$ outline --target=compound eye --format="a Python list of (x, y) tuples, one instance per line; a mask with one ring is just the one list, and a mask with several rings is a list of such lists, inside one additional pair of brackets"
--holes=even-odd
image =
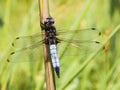
[(46, 18), (45, 23), (45, 24), (49, 23), (50, 24), (54, 24), (54, 22), (53, 18)]
[(54, 24), (54, 20), (52, 19), (50, 19), (51, 24)]

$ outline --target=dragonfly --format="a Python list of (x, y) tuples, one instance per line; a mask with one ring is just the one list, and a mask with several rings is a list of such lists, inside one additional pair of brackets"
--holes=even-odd
[[(56, 30), (55, 26), (54, 25), (53, 26), (54, 22), (53, 18), (49, 17), (51, 18), (47, 18), (45, 22), (42, 25), (41, 23), (41, 28), (46, 31), (45, 32), (46, 37), (43, 39), (41, 39), (41, 34), (39, 33), (34, 35), (28, 36), (18, 37), (13, 41), (12, 46), (17, 48), (18, 50), (11, 52), (7, 60), (9, 62), (13, 61), (12, 60), (11, 58), (17, 54), (18, 53), (24, 51), (28, 49), (31, 49), (29, 50), (36, 48), (40, 46), (42, 46), (42, 44), (47, 44), (49, 49), (50, 59), (51, 57), (52, 66), (58, 77), (60, 77), (60, 64), (58, 56), (57, 46), (62, 43), (66, 43), (71, 45), (76, 48), (78, 49), (76, 50), (84, 50), (88, 52), (94, 51), (95, 47), (95, 45), (100, 45), (100, 42), (97, 40), (93, 40), (97, 37), (101, 35), (101, 33), (100, 32), (95, 29), (97, 28), (90, 28), (82, 30), (66, 31), (60, 31)], [(72, 35), (74, 34), (73, 38), (71, 39), (68, 37), (66, 37)], [(26, 39), (31, 41), (32, 39), (32, 43), (27, 44), (29, 43), (27, 42)], [(19, 47), (20, 42), (23, 46), (24, 46), (23, 48)], [(88, 34), (87, 37), (86, 39), (86, 34)], [(18, 48), (16, 44), (18, 43)], [(22, 40), (23, 38), (22, 44), (21, 41), (21, 40)], [(25, 45), (29, 44), (28, 45), (28, 46)], [(62, 46), (63, 45), (59, 46), (62, 47)], [(25, 42), (23, 42), (24, 41), (25, 39)], [(92, 46), (92, 51), (91, 49)]]

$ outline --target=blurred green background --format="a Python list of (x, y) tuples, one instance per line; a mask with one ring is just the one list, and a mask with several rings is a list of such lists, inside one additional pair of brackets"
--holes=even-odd
[[(96, 51), (91, 57), (91, 54), (84, 58), (80, 56), (76, 56), (72, 58), (67, 57), (69, 56), (64, 56), (60, 58), (61, 68), (61, 78), (56, 78), (56, 84), (57, 90), (120, 90), (120, 39), (119, 32), (115, 32), (118, 25), (120, 25), (120, 0), (49, 0), (51, 16), (56, 20), (55, 25), (66, 29), (86, 28), (91, 27), (96, 27), (102, 34), (101, 42), (107, 41), (103, 49)], [(26, 63), (9, 63), (5, 60), (9, 57), (8, 56), (11, 51), (11, 44), (15, 38), (15, 37), (20, 36), (31, 35), (37, 33), (41, 31), (39, 24), (38, 0), (0, 0), (0, 90), (46, 90), (45, 81), (45, 75), (43, 59), (43, 51), (40, 52), (38, 60), (34, 62)], [(19, 58), (24, 59), (24, 57), (19, 56), (15, 59)], [(109, 34), (112, 37), (109, 41)], [(89, 38), (89, 34), (87, 37)]]

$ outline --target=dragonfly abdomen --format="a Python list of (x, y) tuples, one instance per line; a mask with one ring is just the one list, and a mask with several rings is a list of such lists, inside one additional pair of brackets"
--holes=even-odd
[(52, 64), (55, 71), (58, 77), (60, 77), (60, 66), (58, 57), (57, 53), (56, 46), (57, 45), (54, 44), (50, 45), (50, 51)]

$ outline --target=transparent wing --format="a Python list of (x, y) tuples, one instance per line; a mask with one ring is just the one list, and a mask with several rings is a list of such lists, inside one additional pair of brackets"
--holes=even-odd
[[(76, 31), (71, 31), (74, 33), (68, 33), (68, 36), (67, 35), (63, 37), (59, 36), (61, 37), (60, 41), (62, 42), (58, 44), (58, 49), (60, 50), (58, 50), (60, 54), (60, 57), (64, 55), (69, 56), (74, 56), (78, 55), (76, 56), (83, 55), (81, 56), (87, 55), (93, 53), (96, 49), (97, 51), (97, 48), (101, 46), (101, 42), (99, 40), (99, 36), (102, 34), (98, 31), (96, 30), (92, 30), (86, 29), (88, 30), (84, 29), (86, 30), (81, 30), (74, 32)], [(71, 36), (70, 38), (69, 36), (70, 34)]]
[(41, 39), (42, 41), (41, 36), (41, 34), (39, 33), (36, 34), (28, 36), (24, 36), (16, 37), (14, 41), (12, 43), (12, 47), (17, 48), (15, 49), (19, 49), (23, 47), (28, 47), (34, 45), (34, 43), (36, 43), (40, 41)]
[[(57, 36), (58, 34), (58, 38), (62, 39), (67, 39), (68, 40), (73, 39), (86, 40), (90, 40), (97, 39), (101, 34), (101, 32), (100, 32), (94, 28), (88, 28), (86, 29), (75, 30), (65, 31), (56, 31), (58, 32)], [(64, 37), (65, 38), (63, 38), (63, 37)]]
[(81, 56), (85, 55), (83, 56), (88, 55), (92, 53), (96, 51), (94, 50), (98, 50), (96, 49), (101, 46), (101, 43), (97, 41), (85, 41), (75, 42), (71, 41), (73, 42), (66, 42), (62, 43), (62, 41), (59, 45), (58, 43), (58, 52), (60, 57), (64, 55), (69, 56), (76, 56), (83, 55)]
[(33, 62), (40, 59), (41, 56), (42, 58), (43, 53), (42, 55), (42, 51), (41, 48), (42, 50), (41, 46), (43, 42), (44, 41), (40, 41), (38, 42), (37, 42), (32, 45), (26, 47), (20, 48), (22, 49), (14, 48), (14, 49), (10, 54), (8, 57), (7, 61), (12, 63), (21, 62)]

